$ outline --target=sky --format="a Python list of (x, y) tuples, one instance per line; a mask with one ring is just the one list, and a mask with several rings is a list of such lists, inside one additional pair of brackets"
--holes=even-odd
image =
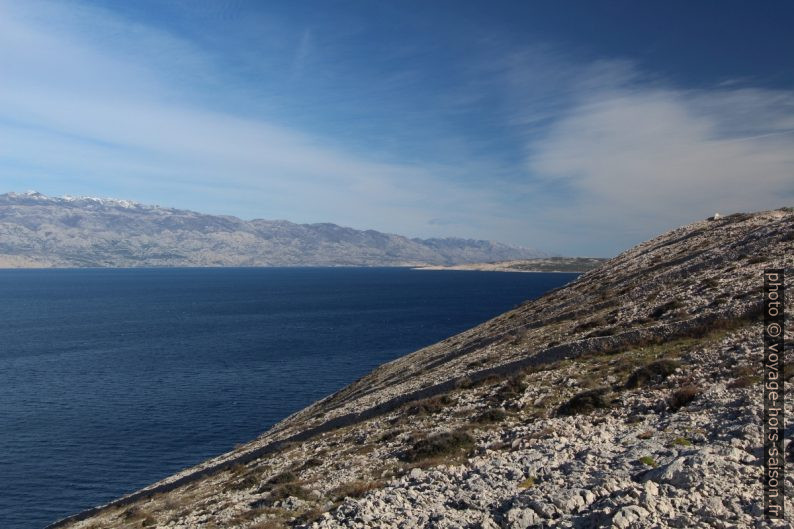
[(0, 192), (34, 190), (47, 194), (112, 197), (244, 218), (284, 219), (301, 223), (326, 222), (411, 236), (483, 238), (565, 255), (610, 256), (669, 229), (719, 213), (771, 209), (794, 204), (794, 6), (792, 2), (686, 1), (371, 1), (78, 1), (0, 0)]

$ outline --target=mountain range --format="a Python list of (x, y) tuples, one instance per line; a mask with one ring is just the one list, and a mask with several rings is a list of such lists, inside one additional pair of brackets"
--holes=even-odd
[(394, 266), (447, 265), (535, 258), (547, 255), (537, 250), (515, 247), (491, 241), (454, 238), (412, 238), (370, 230), (358, 230), (329, 223), (298, 224), (284, 220), (244, 220), (231, 216), (218, 216), (115, 199), (84, 197), (51, 197), (35, 192), (0, 194), (0, 267), (92, 267), (235, 266)]

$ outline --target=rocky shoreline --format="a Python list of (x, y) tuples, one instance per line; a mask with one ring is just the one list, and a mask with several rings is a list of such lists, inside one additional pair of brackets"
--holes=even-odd
[[(289, 417), (252, 442), (113, 503), (65, 520), (51, 527), (285, 528), (380, 527), (408, 528), (649, 527), (767, 527), (760, 516), (761, 328), (758, 318), (762, 269), (783, 268), (794, 274), (794, 212), (786, 209), (752, 214), (740, 214), (690, 224), (635, 247), (567, 285), (470, 330), (384, 365), (346, 388)], [(786, 496), (788, 518), (772, 527), (790, 527), (794, 506)], [(788, 477), (787, 495), (794, 493), (794, 479)], [(794, 360), (790, 346), (786, 348), (786, 361)]]

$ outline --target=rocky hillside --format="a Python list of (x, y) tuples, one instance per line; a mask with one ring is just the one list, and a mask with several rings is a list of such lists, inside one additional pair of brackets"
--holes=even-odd
[(0, 267), (147, 267), (170, 266), (408, 266), (428, 264), (448, 264), (528, 258), (542, 256), (542, 252), (487, 241), (451, 238), (439, 239), (413, 239), (371, 230), (361, 231), (330, 224), (297, 224), (280, 220), (258, 220), (246, 221), (230, 216), (214, 216), (188, 211), (144, 205), (128, 201), (82, 197), (50, 197), (37, 193), (9, 193), (0, 195)]
[[(794, 273), (794, 208), (753, 214), (740, 214), (693, 223), (636, 246), (571, 283), (463, 333), (388, 363), (342, 390), (289, 417), (256, 440), (109, 505), (83, 513), (57, 526), (83, 529), (149, 527), (192, 528), (371, 528), (685, 527), (765, 527), (761, 517), (761, 393), (762, 351), (760, 315), (763, 268), (785, 267), (790, 281)], [(787, 520), (772, 526), (791, 527), (794, 506), (787, 497)], [(788, 473), (787, 494), (794, 492), (794, 476)], [(787, 313), (794, 311), (793, 296), (787, 296)], [(794, 362), (794, 351), (786, 348), (786, 363)]]

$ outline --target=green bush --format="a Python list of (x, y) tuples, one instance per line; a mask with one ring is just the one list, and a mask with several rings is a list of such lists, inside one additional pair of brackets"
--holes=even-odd
[(644, 456), (638, 459), (638, 461), (643, 464), (654, 468), (658, 467), (658, 463), (655, 460), (655, 459), (650, 456)]

